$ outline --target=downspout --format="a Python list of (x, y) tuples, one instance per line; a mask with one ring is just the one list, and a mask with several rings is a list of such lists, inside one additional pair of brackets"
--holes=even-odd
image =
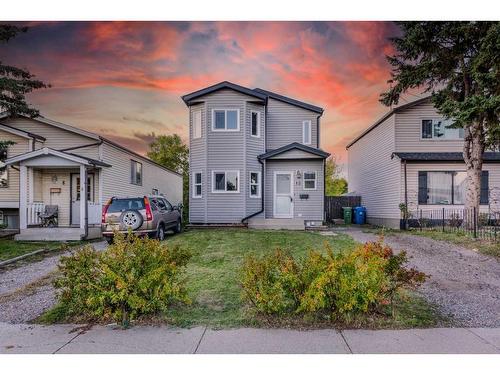
[[(326, 217), (325, 213), (326, 201), (326, 159), (323, 159), (323, 200), (323, 222), (325, 222)], [(318, 139), (318, 144), (319, 142), (319, 137)]]
[(404, 178), (405, 202), (405, 208), (404, 223), (405, 229), (407, 228), (408, 214), (408, 201), (407, 182), (407, 161), (405, 160), (403, 161), (404, 167)]
[(258, 158), (258, 161), (261, 165), (261, 208), (260, 210), (245, 217), (241, 220), (241, 223), (244, 223), (249, 219), (263, 212), (264, 210), (264, 197), (265, 187), (264, 180), (265, 182), (264, 171), (264, 164), (260, 158)]
[(88, 171), (86, 167), (85, 170), (85, 177), (83, 182), (80, 183), (85, 183), (85, 195), (83, 198), (85, 203), (84, 206), (84, 213), (85, 211), (84, 220), (84, 234), (82, 238), (82, 240), (86, 240), (88, 236), (88, 208), (87, 191)]

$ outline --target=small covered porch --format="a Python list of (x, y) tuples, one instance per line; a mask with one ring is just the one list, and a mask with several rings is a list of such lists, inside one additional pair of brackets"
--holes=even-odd
[(86, 157), (48, 148), (44, 148), (8, 159), (5, 163), (19, 169), (20, 180), (19, 189), (19, 234), (14, 237), (18, 240), (56, 240), (67, 241), (97, 238), (101, 236), (100, 228), (102, 207), (102, 168), (111, 166), (105, 163)]

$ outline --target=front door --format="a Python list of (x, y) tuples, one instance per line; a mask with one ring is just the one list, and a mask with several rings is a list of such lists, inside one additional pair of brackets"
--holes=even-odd
[(293, 218), (293, 172), (275, 172), (274, 177), (274, 217), (279, 218)]
[[(71, 174), (71, 225), (80, 225), (80, 175), (75, 173), (76, 174)], [(87, 202), (93, 202), (94, 192), (94, 174), (88, 174), (87, 179)]]

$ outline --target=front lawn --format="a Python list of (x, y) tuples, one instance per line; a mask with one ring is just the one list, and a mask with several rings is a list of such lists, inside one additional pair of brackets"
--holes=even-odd
[[(250, 325), (265, 325), (269, 323), (266, 319), (256, 319), (242, 301), (241, 295), (242, 290), (239, 284), (241, 267), (244, 257), (249, 254), (263, 255), (279, 248), (290, 251), (293, 256), (304, 257), (309, 249), (323, 249), (325, 240), (331, 245), (334, 251), (350, 250), (358, 244), (350, 237), (342, 234), (334, 236), (324, 236), (317, 233), (288, 231), (269, 231), (236, 229), (206, 230), (192, 230), (170, 238), (165, 242), (169, 244), (187, 245), (194, 254), (188, 265), (187, 270), (189, 296), (194, 301), (192, 305), (173, 308), (166, 316), (168, 322), (181, 326), (207, 325), (214, 327), (230, 327)], [(440, 320), (433, 309), (422, 299), (411, 294), (407, 300), (398, 301), (395, 319), (389, 319), (381, 316), (368, 318), (353, 324), (368, 327), (410, 327), (435, 325)], [(296, 325), (296, 322), (273, 322), (272, 325)]]
[(0, 239), (0, 261), (4, 261), (19, 256), (41, 249), (51, 250), (59, 248), (61, 246), (61, 242), (50, 242), (16, 241), (12, 239)]

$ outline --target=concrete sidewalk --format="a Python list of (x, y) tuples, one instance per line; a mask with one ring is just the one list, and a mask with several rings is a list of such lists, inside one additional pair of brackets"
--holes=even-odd
[(88, 330), (81, 326), (71, 325), (55, 325), (51, 326), (33, 325), (15, 325), (0, 323), (0, 353), (115, 353), (119, 354), (130, 353), (219, 353), (269, 354), (284, 353), (337, 353), (341, 354), (362, 353), (500, 353), (500, 328), (479, 328), (475, 329), (453, 328), (420, 329), (404, 330), (348, 330), (344, 331), (326, 330), (300, 331), (280, 329), (259, 329), (245, 328), (226, 330), (213, 330), (200, 327), (181, 329), (165, 327), (141, 326), (125, 330), (110, 326), (95, 326)]

